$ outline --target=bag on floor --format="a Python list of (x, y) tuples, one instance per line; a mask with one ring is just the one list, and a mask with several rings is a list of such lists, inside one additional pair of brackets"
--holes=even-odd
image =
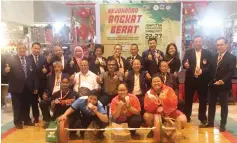
[(46, 134), (46, 142), (55, 143), (57, 143), (59, 139), (58, 134), (58, 121), (51, 121), (49, 124), (48, 128), (46, 129), (57, 129), (54, 131), (47, 131)]

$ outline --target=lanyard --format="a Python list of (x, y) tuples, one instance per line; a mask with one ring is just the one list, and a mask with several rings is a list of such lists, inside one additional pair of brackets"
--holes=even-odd
[(62, 99), (66, 97), (69, 93), (69, 90), (63, 97), (62, 94), (62, 90), (60, 90), (61, 94), (61, 98), (59, 99)]

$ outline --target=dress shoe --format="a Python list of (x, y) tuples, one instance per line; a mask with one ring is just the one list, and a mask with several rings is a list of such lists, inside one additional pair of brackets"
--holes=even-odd
[(49, 124), (49, 122), (45, 122), (43, 127), (44, 129), (48, 128)]
[(35, 126), (35, 124), (30, 121), (26, 121), (28, 122), (24, 122), (24, 125), (29, 126)]
[(187, 118), (187, 122), (190, 123), (191, 122), (191, 118)]
[(33, 123), (36, 123), (34, 124), (39, 123), (39, 119), (37, 118), (35, 118)]
[(226, 130), (226, 129), (225, 125), (221, 125), (219, 131), (221, 132), (225, 132)]
[(21, 125), (15, 125), (15, 128), (19, 129), (23, 129), (23, 126)]
[(213, 128), (214, 126), (214, 124), (212, 123), (208, 123), (204, 125), (203, 124), (199, 125), (199, 128)]

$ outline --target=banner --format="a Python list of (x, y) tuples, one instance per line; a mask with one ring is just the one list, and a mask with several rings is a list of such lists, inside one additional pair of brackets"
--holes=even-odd
[(168, 4), (160, 3), (151, 3), (149, 4), (101, 4), (100, 9), (101, 36), (101, 42), (105, 47), (105, 51), (104, 55), (107, 56), (112, 55), (113, 48), (115, 44), (121, 44), (122, 48), (123, 56), (128, 56), (129, 54), (130, 45), (134, 43), (138, 45), (140, 55), (144, 50), (148, 49), (148, 38), (157, 38), (157, 48), (165, 52), (166, 47), (171, 41), (179, 45), (176, 46), (180, 47), (181, 35), (180, 31), (181, 27), (180, 19), (181, 15), (181, 4), (179, 3)]

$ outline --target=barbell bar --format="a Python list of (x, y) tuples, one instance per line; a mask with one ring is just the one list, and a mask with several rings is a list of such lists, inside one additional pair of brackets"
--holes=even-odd
[[(153, 130), (157, 128), (155, 127), (151, 127), (153, 128), (111, 128), (97, 129), (76, 129), (64, 128), (64, 130), (69, 131), (105, 131), (110, 130), (108, 131), (117, 130)], [(175, 130), (175, 128), (173, 127), (162, 127), (162, 129), (167, 130)], [(53, 129), (48, 128), (50, 129), (46, 129), (46, 131), (54, 131), (58, 129), (54, 128), (51, 128)]]

